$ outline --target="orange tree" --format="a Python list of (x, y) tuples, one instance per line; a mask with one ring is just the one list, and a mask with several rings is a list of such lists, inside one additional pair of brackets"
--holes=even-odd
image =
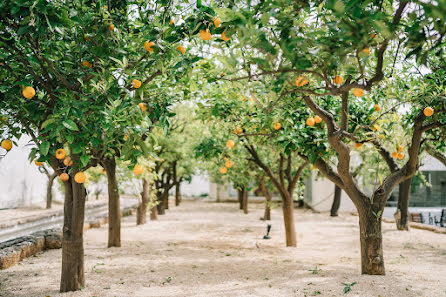
[[(84, 171), (100, 163), (106, 168), (109, 185), (110, 227), (109, 246), (120, 246), (119, 195), (115, 169), (117, 157), (130, 160), (134, 164), (139, 156), (146, 151), (144, 139), (156, 121), (159, 125), (167, 125), (167, 103), (162, 100), (163, 96), (154, 92), (167, 80), (171, 85), (186, 79), (191, 64), (199, 59), (189, 54), (182, 44), (183, 40), (198, 30), (203, 12), (199, 11), (179, 26), (170, 21), (183, 7), (172, 6), (169, 0), (153, 7), (149, 4), (114, 1), (105, 5), (100, 1), (77, 1), (66, 3), (39, 1), (32, 2), (7, 0), (0, 3), (0, 47), (2, 51), (0, 57), (0, 110), (7, 114), (4, 147), (11, 149), (13, 139), (25, 133), (30, 135), (37, 147), (32, 151), (32, 156), (50, 164), (64, 182), (65, 191), (61, 291), (79, 290), (85, 285), (83, 258), (83, 225), (86, 190), (83, 184), (86, 178)], [(150, 91), (150, 102), (146, 95)]]
[[(440, 52), (444, 51), (445, 21), (444, 17), (445, 1), (440, 4), (415, 1), (389, 1), (369, 2), (340, 0), (323, 2), (263, 1), (254, 4), (248, 1), (228, 8), (215, 9), (222, 21), (222, 29), (227, 31), (232, 48), (252, 51), (246, 64), (242, 64), (232, 54), (227, 56), (228, 65), (233, 67), (227, 71), (223, 79), (233, 82), (255, 80), (271, 86), (276, 98), (270, 106), (276, 105), (278, 101), (302, 101), (312, 114), (309, 124), (313, 124), (315, 114), (322, 120), (325, 132), (324, 138), (336, 157), (335, 168), (330, 160), (330, 154), (324, 154), (322, 150), (314, 150), (313, 159), (309, 153), (313, 144), (302, 142), (297, 145), (300, 156), (314, 164), (320, 172), (346, 192), (357, 208), (359, 216), (362, 274), (385, 274), (382, 242), (381, 215), (386, 202), (393, 189), (401, 182), (411, 177), (416, 171), (422, 136), (425, 131), (444, 125), (438, 117), (428, 117), (423, 112), (423, 108), (418, 108), (412, 122), (413, 129), (406, 159), (403, 166), (398, 167), (390, 152), (374, 134), (377, 129), (369, 116), (361, 116), (363, 108), (354, 108), (361, 104), (365, 95), (386, 78), (391, 78), (394, 63), (406, 58), (399, 54), (399, 49), (418, 62), (425, 63), (427, 52), (434, 50)], [(379, 186), (369, 193), (359, 186), (351, 172), (350, 142), (359, 143), (371, 143), (391, 170), (383, 179)], [(333, 104), (337, 104), (338, 108), (328, 108)]]

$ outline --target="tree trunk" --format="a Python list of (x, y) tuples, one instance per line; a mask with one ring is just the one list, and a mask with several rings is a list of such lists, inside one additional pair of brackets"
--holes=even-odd
[(377, 217), (373, 214), (371, 209), (365, 210), (363, 211), (358, 210), (359, 214), (360, 235), (361, 253), (361, 268), (362, 274), (375, 275), (385, 275), (385, 271), (383, 253), (381, 222), (382, 215)]
[(157, 209), (157, 214), (162, 215), (166, 214), (165, 213), (165, 206), (163, 190), (162, 189), (158, 191), (157, 196), (157, 202), (158, 200)]
[(341, 198), (342, 190), (336, 185), (335, 184), (334, 196), (331, 208), (330, 214), (333, 218), (334, 217), (338, 216), (338, 211), (340, 207)]
[(83, 184), (79, 184), (75, 182), (73, 177), (75, 173), (72, 173), (68, 181), (64, 183), (65, 190), (64, 211), (64, 221), (62, 247), (62, 269), (60, 287), (60, 292), (76, 291), (85, 287), (84, 264), (83, 234), (83, 230), (85, 211), (86, 190)]
[(107, 175), (108, 185), (108, 197), (109, 195), (108, 204), (108, 214), (109, 220), (108, 225), (109, 229), (108, 236), (108, 247), (120, 247), (121, 245), (120, 231), (121, 227), (120, 199), (119, 195), (118, 184), (116, 176), (116, 162), (114, 157), (112, 158), (108, 158), (103, 161)]
[(143, 179), (143, 189), (141, 195), (141, 202), (137, 209), (137, 225), (141, 225), (146, 223), (146, 221), (147, 205), (150, 199), (150, 185), (148, 179)]
[(264, 215), (263, 220), (271, 220), (271, 202), (272, 198), (270, 193), (265, 184), (264, 178), (263, 177), (260, 181), (260, 188), (266, 200)]
[(286, 246), (289, 247), (296, 247), (297, 243), (295, 226), (294, 219), (294, 203), (292, 198), (291, 197), (287, 197), (283, 199), (282, 207), (283, 213), (284, 223), (286, 235)]
[(175, 186), (175, 205), (178, 206), (179, 206), (181, 201), (182, 201), (182, 199), (180, 191), (180, 184), (182, 183), (178, 182), (177, 182)]
[(244, 214), (248, 214), (248, 191), (245, 189), (243, 193), (243, 210)]
[(242, 190), (237, 190), (238, 196), (239, 205), (239, 209), (242, 210), (243, 208), (243, 201), (244, 193), (244, 189), (240, 189)]
[(165, 190), (164, 193), (164, 198), (163, 200), (165, 204), (165, 209), (168, 210), (169, 208), (169, 190)]
[(412, 181), (412, 177), (408, 179), (407, 179), (401, 183), (400, 182), (399, 189), (398, 204), (396, 213), (395, 214), (395, 219), (396, 225), (398, 230), (409, 230), (408, 217), (408, 207), (410, 196), (410, 190)]
[(54, 181), (54, 180), (57, 176), (57, 172), (55, 172), (49, 176), (49, 178), (47, 186), (46, 206), (46, 209), (50, 209), (52, 206), (52, 202), (53, 196), (52, 189)]
[(157, 220), (158, 218), (158, 214), (157, 207), (155, 206), (153, 206), (151, 210), (150, 217), (151, 220)]

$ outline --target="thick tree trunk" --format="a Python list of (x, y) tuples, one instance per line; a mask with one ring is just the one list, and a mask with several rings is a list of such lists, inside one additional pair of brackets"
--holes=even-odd
[(63, 241), (62, 239), (62, 269), (60, 287), (60, 292), (76, 291), (85, 287), (84, 266), (83, 232), (85, 209), (86, 190), (83, 184), (79, 184), (74, 181), (74, 172), (68, 181), (64, 183), (65, 189), (64, 212)]
[(153, 206), (151, 210), (150, 217), (151, 220), (157, 220), (158, 218), (158, 214), (157, 207), (155, 206)]
[(243, 210), (243, 201), (244, 193), (244, 189), (240, 189), (242, 190), (237, 190), (238, 197), (239, 207), (240, 210)]
[(288, 197), (283, 199), (283, 201), (282, 205), (284, 222), (286, 235), (286, 246), (289, 247), (296, 247), (297, 243), (295, 226), (294, 219), (294, 203), (292, 197)]
[(178, 182), (175, 185), (175, 205), (178, 206), (179, 206), (182, 200), (181, 194), (180, 191), (180, 184), (182, 183)]
[(243, 193), (243, 210), (244, 214), (248, 214), (248, 191), (245, 189)]
[(46, 206), (46, 209), (50, 209), (52, 207), (52, 203), (53, 195), (52, 189), (54, 181), (54, 180), (57, 176), (57, 172), (55, 172), (49, 176), (49, 178), (47, 186)]
[(361, 249), (361, 268), (362, 274), (377, 275), (385, 275), (385, 271), (383, 253), (382, 235), (381, 224), (382, 226), (381, 216), (376, 217), (372, 212), (371, 209), (365, 210), (363, 211), (359, 210), (360, 239)]
[(272, 198), (270, 193), (268, 189), (266, 187), (264, 179), (262, 178), (260, 182), (260, 188), (266, 200), (265, 209), (264, 213), (263, 220), (271, 220), (271, 202)]
[(141, 202), (139, 206), (137, 208), (137, 225), (141, 225), (146, 223), (146, 221), (147, 205), (150, 199), (150, 185), (148, 179), (143, 179), (143, 189), (141, 193)]
[(338, 216), (338, 211), (340, 207), (341, 198), (342, 190), (336, 185), (335, 184), (334, 196), (331, 208), (330, 215), (334, 217), (337, 216)]
[(160, 188), (157, 194), (157, 199), (158, 203), (157, 208), (157, 214), (162, 215), (166, 214), (165, 213), (165, 205), (164, 198), (165, 196), (162, 189), (160, 191)]
[(409, 230), (408, 217), (408, 208), (410, 196), (410, 190), (412, 181), (412, 177), (408, 179), (399, 184), (399, 193), (397, 210), (395, 214), (395, 219), (396, 225), (398, 230)]
[(164, 195), (163, 202), (164, 200), (165, 205), (165, 209), (168, 210), (169, 208), (169, 190), (165, 190)]
[(109, 158), (103, 161), (105, 167), (108, 183), (108, 210), (109, 210), (108, 214), (109, 220), (108, 225), (109, 229), (108, 236), (108, 247), (120, 247), (121, 245), (120, 231), (121, 227), (120, 200), (117, 178), (116, 177), (116, 162), (114, 158)]

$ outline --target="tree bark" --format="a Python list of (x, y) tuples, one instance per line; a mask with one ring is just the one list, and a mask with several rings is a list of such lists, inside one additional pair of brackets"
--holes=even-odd
[(167, 190), (164, 191), (164, 196), (163, 200), (165, 204), (165, 209), (168, 210), (169, 208), (169, 190), (165, 191)]
[(410, 190), (412, 181), (412, 177), (400, 183), (399, 188), (398, 204), (396, 213), (395, 214), (395, 219), (396, 225), (398, 230), (407, 231), (409, 230), (408, 217), (408, 208), (410, 196)]
[(60, 287), (60, 292), (77, 291), (85, 287), (84, 264), (83, 234), (83, 230), (85, 211), (86, 190), (83, 184), (79, 184), (74, 181), (74, 173), (72, 173), (68, 181), (64, 183), (65, 190), (64, 211), (64, 221), (62, 247), (62, 267)]
[(182, 201), (182, 199), (180, 191), (180, 184), (181, 184), (180, 182), (176, 182), (175, 187), (175, 205), (178, 206), (179, 206), (181, 201)]
[(148, 179), (143, 179), (143, 189), (141, 193), (141, 202), (137, 209), (137, 225), (141, 225), (146, 223), (146, 221), (147, 205), (150, 199), (150, 185)]
[(158, 214), (157, 207), (155, 206), (153, 206), (151, 210), (150, 216), (150, 220), (157, 220), (158, 218)]
[(383, 254), (382, 233), (381, 228), (382, 224), (381, 220), (382, 216), (378, 216), (378, 218), (373, 214), (371, 209), (365, 210), (364, 208), (364, 212), (359, 211), (360, 238), (361, 250), (361, 268), (362, 274), (375, 275), (385, 275), (385, 271)]
[(243, 201), (244, 193), (244, 189), (239, 189), (237, 190), (239, 205), (239, 209), (242, 210), (243, 210)]
[(282, 206), (284, 221), (286, 236), (286, 246), (289, 247), (296, 247), (297, 243), (295, 226), (294, 219), (294, 203), (292, 198), (290, 197), (286, 197), (288, 198), (283, 199), (283, 204)]
[(53, 194), (52, 189), (54, 181), (54, 180), (57, 176), (57, 172), (55, 172), (49, 176), (49, 178), (47, 186), (46, 206), (46, 209), (50, 209), (52, 206)]
[(157, 209), (157, 214), (162, 215), (166, 214), (165, 213), (165, 209), (164, 194), (162, 189), (160, 190), (159, 188), (157, 195), (157, 202), (158, 200)]
[(263, 220), (271, 220), (271, 202), (272, 198), (270, 193), (265, 184), (264, 178), (261, 178), (260, 183), (260, 188), (266, 200), (265, 209), (264, 213)]
[(248, 214), (248, 191), (245, 189), (243, 193), (243, 210), (244, 214)]
[(109, 219), (108, 226), (108, 247), (120, 247), (121, 245), (120, 231), (121, 227), (120, 199), (117, 179), (116, 176), (116, 162), (114, 157), (112, 158), (108, 158), (103, 161), (105, 168), (107, 176), (108, 184), (108, 215)]
[(336, 185), (335, 184), (334, 196), (331, 208), (330, 214), (333, 218), (334, 217), (338, 216), (338, 211), (340, 207), (341, 198), (342, 190)]

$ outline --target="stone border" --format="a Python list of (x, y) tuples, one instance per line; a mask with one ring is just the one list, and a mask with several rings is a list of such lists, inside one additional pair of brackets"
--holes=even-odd
[[(446, 234), (446, 228), (425, 224), (414, 222), (409, 222), (409, 227), (415, 228), (416, 229), (420, 229), (429, 231), (442, 234)], [(393, 219), (387, 218), (383, 218), (382, 221), (387, 223), (391, 223), (395, 224), (395, 220)]]

